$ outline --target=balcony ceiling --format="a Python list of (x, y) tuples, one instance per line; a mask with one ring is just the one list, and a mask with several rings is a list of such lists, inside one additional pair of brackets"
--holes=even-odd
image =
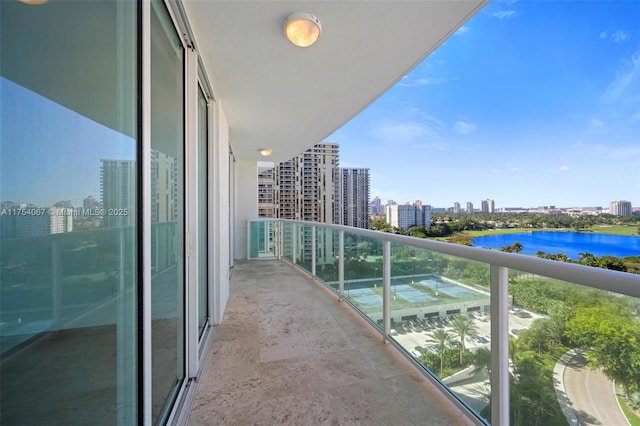
[[(230, 128), (230, 138), (236, 158), (243, 160), (266, 160), (258, 154), (258, 148), (270, 148), (274, 151), (269, 161), (284, 161), (323, 140), (370, 104), (436, 48), (485, 4), (486, 0), (432, 1), (401, 0), (389, 1), (222, 1), (184, 0), (184, 5), (208, 74), (213, 81), (215, 94), (223, 106)], [(292, 12), (308, 12), (317, 16), (323, 24), (322, 35), (316, 44), (308, 48), (295, 47), (284, 38), (282, 28), (284, 19)]]

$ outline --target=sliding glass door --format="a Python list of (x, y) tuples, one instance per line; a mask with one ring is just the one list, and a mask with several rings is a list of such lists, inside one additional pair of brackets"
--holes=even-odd
[(209, 230), (208, 222), (209, 212), (208, 207), (209, 201), (208, 195), (209, 187), (208, 159), (209, 107), (206, 96), (201, 86), (198, 84), (198, 135), (197, 162), (198, 166), (197, 187), (198, 216), (197, 221), (198, 245), (198, 271), (197, 275), (198, 295), (198, 333), (201, 338), (210, 319), (209, 308), (209, 293), (208, 240)]
[(185, 377), (185, 272), (184, 268), (185, 190), (184, 166), (185, 162), (184, 78), (185, 50), (164, 3), (160, 1), (152, 1), (151, 28), (151, 150), (150, 166), (151, 172), (151, 241), (152, 265), (151, 296), (152, 326), (151, 331), (152, 353), (152, 418), (154, 423), (165, 420), (168, 416)]
[(137, 199), (139, 194), (138, 51), (138, 2), (116, 1), (59, 1), (36, 5), (15, 1), (0, 1), (0, 411), (1, 425), (132, 425), (138, 421), (138, 287), (138, 218)]

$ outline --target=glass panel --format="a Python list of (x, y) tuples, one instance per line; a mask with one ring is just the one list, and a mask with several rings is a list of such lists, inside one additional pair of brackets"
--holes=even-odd
[[(572, 424), (628, 424), (623, 409), (632, 420), (636, 415), (640, 377), (640, 367), (636, 361), (640, 355), (640, 323), (638, 319), (639, 299), (607, 291), (599, 290), (511, 269), (509, 275), (509, 364), (512, 377), (510, 395), (512, 424), (527, 424), (526, 420), (535, 417), (542, 424), (559, 424), (567, 416)], [(560, 383), (564, 389), (564, 404), (559, 404), (556, 389)], [(564, 373), (557, 374), (558, 369)]]
[(253, 259), (274, 257), (276, 254), (275, 250), (276, 240), (276, 221), (256, 221), (249, 224), (250, 242), (250, 258)]
[(198, 323), (200, 335), (203, 333), (209, 316), (208, 308), (209, 304), (208, 277), (208, 136), (208, 108), (206, 98), (201, 88), (199, 86), (198, 91), (198, 200), (198, 282), (199, 293), (198, 298), (199, 303), (198, 312)]
[(294, 244), (295, 250), (295, 264), (309, 273), (311, 273), (312, 257), (312, 245), (311, 241), (312, 231), (312, 226), (309, 225), (295, 224)]
[(346, 232), (344, 236), (344, 297), (348, 300), (365, 315), (379, 326), (381, 326), (383, 309), (383, 293), (382, 289), (383, 265), (382, 257), (383, 253), (383, 241)]
[(136, 424), (137, 418), (137, 287), (136, 202), (138, 192), (137, 171), (137, 5), (133, 2), (91, 2), (57, 1), (37, 6), (5, 1), (0, 3), (0, 215), (0, 425)]
[(293, 242), (294, 224), (286, 222), (281, 222), (281, 227), (282, 231), (281, 236), (282, 240), (281, 244), (282, 248), (282, 257), (288, 261), (293, 263)]
[(339, 241), (339, 232), (329, 228), (316, 228), (316, 276), (332, 289), (337, 291), (338, 285), (338, 263)]
[(183, 75), (184, 51), (167, 12), (162, 2), (155, 0), (152, 4), (151, 29), (151, 156), (149, 160), (151, 164), (152, 278), (152, 417), (154, 423), (163, 421), (171, 408), (184, 376), (184, 157), (184, 110)]
[(491, 329), (489, 318), (490, 305), (489, 288), (489, 265), (456, 257), (439, 254), (431, 251), (394, 243), (391, 248), (391, 336), (426, 367), (472, 409), (490, 420), (489, 396), (490, 392), (490, 382), (487, 374), (491, 359), (489, 350)]

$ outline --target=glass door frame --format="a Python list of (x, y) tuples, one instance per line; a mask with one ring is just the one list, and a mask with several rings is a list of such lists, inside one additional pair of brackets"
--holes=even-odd
[[(196, 386), (189, 386), (200, 372), (211, 340), (216, 308), (215, 304), (217, 284), (215, 248), (216, 215), (214, 206), (216, 177), (215, 163), (215, 152), (217, 148), (217, 115), (216, 100), (203, 63), (195, 47), (194, 38), (181, 2), (162, 0), (171, 18), (175, 30), (184, 48), (184, 123), (185, 185), (184, 204), (185, 212), (184, 265), (185, 269), (184, 296), (184, 343), (185, 376), (178, 391), (172, 408), (166, 420), (167, 424), (186, 424), (190, 402), (195, 394)], [(140, 369), (143, 378), (139, 384), (140, 404), (140, 424), (152, 425), (152, 370), (151, 319), (151, 188), (151, 93), (150, 89), (151, 75), (151, 4), (145, 0), (142, 4), (141, 23), (141, 39), (142, 63), (140, 77), (142, 96), (141, 126), (142, 130), (142, 194), (142, 230), (143, 281), (141, 292), (140, 327)], [(198, 90), (203, 90), (207, 103), (207, 233), (203, 236), (198, 226)], [(198, 238), (206, 238), (208, 270), (207, 275), (207, 299), (208, 316), (203, 334), (199, 333)]]

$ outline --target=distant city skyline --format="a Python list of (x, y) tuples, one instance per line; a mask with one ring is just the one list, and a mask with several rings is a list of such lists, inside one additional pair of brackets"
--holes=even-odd
[(627, 199), (636, 207), (640, 206), (640, 28), (640, 2), (626, 1), (521, 2), (515, 1), (497, 1), (489, 4), (385, 94), (325, 140), (341, 145), (341, 167), (370, 167), (372, 196), (404, 203), (420, 199), (433, 206), (448, 207), (469, 201), (477, 205), (485, 198), (494, 198), (497, 208), (554, 205), (558, 207), (608, 207), (612, 200)]
[[(627, 200), (610, 200), (605, 203), (598, 205), (559, 205), (551, 203), (536, 205), (503, 205), (499, 204), (493, 199), (490, 200), (496, 202), (495, 207), (495, 211), (507, 208), (515, 208), (532, 209), (544, 207), (558, 209), (583, 208), (596, 208), (609, 209), (612, 202), (617, 201), (629, 201)], [(471, 203), (474, 210), (481, 211), (482, 207), (482, 201), (486, 201), (487, 199), (456, 200), (448, 205), (436, 205), (422, 198), (418, 198), (424, 205), (429, 205), (433, 208), (440, 208), (455, 209), (457, 203), (461, 211), (465, 212), (468, 206), (467, 203)], [(372, 194), (372, 200), (377, 197), (383, 206), (387, 205), (390, 201), (400, 205), (413, 203), (417, 200), (400, 200), (396, 198), (384, 199), (375, 194)], [(632, 201), (632, 208), (640, 208), (640, 205), (634, 205)]]

